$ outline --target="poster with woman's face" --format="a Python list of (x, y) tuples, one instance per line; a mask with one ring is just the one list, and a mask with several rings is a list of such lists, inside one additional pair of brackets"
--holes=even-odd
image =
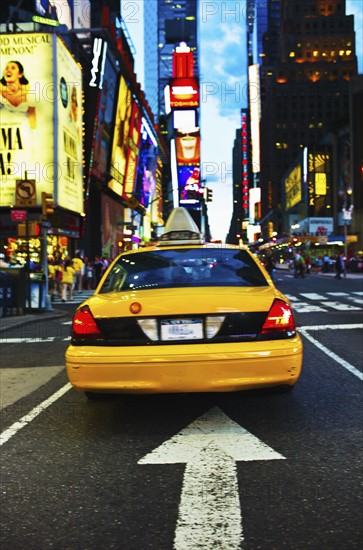
[(1, 186), (0, 206), (16, 205), (15, 188), (17, 179), (36, 179), (36, 203), (41, 204), (41, 191), (53, 193), (54, 171), (54, 140), (53, 113), (54, 103), (57, 99), (52, 75), (52, 47), (53, 35), (45, 33), (20, 33), (0, 35), (1, 56), (0, 61), (0, 179)]

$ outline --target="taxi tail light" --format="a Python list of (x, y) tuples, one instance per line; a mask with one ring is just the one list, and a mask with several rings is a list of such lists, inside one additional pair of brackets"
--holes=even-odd
[(88, 306), (84, 306), (78, 309), (73, 318), (72, 327), (72, 339), (76, 340), (93, 339), (99, 339), (103, 337), (103, 336)]
[(279, 299), (275, 299), (273, 303), (262, 327), (261, 334), (279, 334), (286, 333), (287, 336), (291, 336), (295, 334), (296, 328), (293, 312), (289, 304)]

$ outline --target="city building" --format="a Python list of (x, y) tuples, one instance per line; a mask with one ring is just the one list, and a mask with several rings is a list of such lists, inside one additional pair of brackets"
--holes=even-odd
[[(354, 17), (345, 15), (345, 0), (299, 2), (295, 0), (280, 0), (280, 27), (276, 46), (275, 26), (265, 34), (265, 48), (260, 69), (261, 95), (261, 161), (260, 174), (262, 209), (261, 225), (264, 236), (269, 237), (275, 232), (281, 234), (290, 230), (289, 217), (284, 215), (282, 195), (284, 176), (293, 165), (296, 158), (306, 148), (320, 148), (326, 135), (350, 124), (349, 82), (357, 73), (357, 63), (355, 48)], [(324, 201), (326, 209), (334, 210), (338, 198), (332, 181), (330, 196), (326, 195)], [(316, 188), (311, 190), (309, 206), (321, 204), (322, 198)], [(277, 3), (267, 2), (266, 9)], [(334, 219), (336, 229), (339, 222)]]
[[(136, 79), (132, 47), (119, 13), (119, 2), (83, 2), (61, 9), (48, 3), (8, 2), (1, 15), (2, 79), (1, 92), (3, 97), (1, 113), (1, 175), (0, 232), (1, 250), (13, 264), (33, 266), (40, 270), (45, 248), (50, 258), (73, 257), (78, 252), (87, 257), (105, 256), (112, 258), (121, 250), (147, 243), (163, 223), (162, 186), (168, 161), (168, 151), (159, 132), (144, 92)], [(25, 110), (14, 105), (15, 87), (27, 100)]]
[(172, 77), (173, 55), (176, 46), (183, 42), (190, 48), (194, 58), (194, 75), (199, 78), (197, 17), (197, 0), (151, 0), (144, 3), (144, 37), (145, 91), (157, 121), (160, 125), (163, 132), (167, 134), (165, 117), (166, 113), (164, 91)]

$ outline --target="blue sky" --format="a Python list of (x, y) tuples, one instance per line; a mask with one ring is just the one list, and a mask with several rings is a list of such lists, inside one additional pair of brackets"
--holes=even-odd
[[(240, 126), (240, 109), (246, 106), (247, 93), (245, 20), (246, 14), (246, 0), (225, 0), (221, 1), (199, 0), (199, 36), (201, 103), (200, 109), (202, 138), (201, 143), (202, 173), (207, 179), (207, 186), (213, 190), (213, 202), (207, 204), (213, 238), (224, 240), (229, 229), (232, 209), (232, 149), (236, 131)], [(135, 68), (139, 82), (143, 86), (143, 0), (133, 0), (133, 17), (125, 17), (129, 31), (137, 52)], [(355, 15), (356, 46), (359, 73), (363, 73), (363, 0), (346, 0), (346, 13)]]

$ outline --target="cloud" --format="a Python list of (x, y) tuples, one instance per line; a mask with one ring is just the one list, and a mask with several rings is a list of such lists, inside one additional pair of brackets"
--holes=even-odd
[(245, 42), (245, 25), (223, 22), (216, 18), (201, 25), (201, 41), (200, 58), (202, 98), (202, 103), (207, 103), (212, 97), (219, 100), (218, 112), (219, 116), (229, 116), (247, 105), (247, 66)]
[(356, 53), (358, 60), (358, 70), (359, 74), (363, 74), (363, 6), (361, 0), (347, 0), (346, 5), (346, 15), (354, 15), (354, 24), (356, 43)]

